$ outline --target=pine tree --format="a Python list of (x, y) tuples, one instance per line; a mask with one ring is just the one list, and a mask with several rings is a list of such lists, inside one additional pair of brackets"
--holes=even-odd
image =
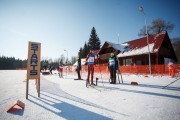
[(89, 48), (87, 44), (85, 43), (87, 42), (85, 42), (82, 53), (82, 58), (86, 58), (86, 56), (87, 56), (89, 52)]
[(93, 27), (91, 31), (91, 34), (89, 39), (88, 44), (90, 50), (96, 50), (100, 49), (100, 45), (101, 43), (98, 36), (96, 32), (96, 29)]
[(21, 61), (23, 60), (17, 59), (14, 58), (16, 57), (10, 57), (0, 56), (0, 70), (13, 70), (17, 68), (26, 68), (27, 66), (27, 60)]
[(78, 57), (83, 58), (83, 49), (81, 47), (78, 53)]

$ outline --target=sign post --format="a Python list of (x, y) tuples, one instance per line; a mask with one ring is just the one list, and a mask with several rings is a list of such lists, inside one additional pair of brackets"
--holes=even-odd
[(40, 97), (40, 64), (41, 66), (40, 61), (41, 47), (41, 43), (33, 42), (29, 42), (28, 53), (27, 68), (27, 74), (26, 89), (26, 99), (28, 99), (29, 82), (30, 79), (35, 79), (36, 81), (36, 88), (38, 93), (38, 97)]

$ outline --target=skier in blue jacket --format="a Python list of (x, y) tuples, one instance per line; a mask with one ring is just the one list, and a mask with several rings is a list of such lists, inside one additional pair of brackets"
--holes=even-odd
[(118, 69), (118, 61), (115, 55), (113, 54), (115, 53), (111, 53), (111, 57), (107, 60), (109, 60), (108, 64), (108, 68), (110, 72), (110, 77), (111, 81), (110, 84), (116, 84), (116, 72)]

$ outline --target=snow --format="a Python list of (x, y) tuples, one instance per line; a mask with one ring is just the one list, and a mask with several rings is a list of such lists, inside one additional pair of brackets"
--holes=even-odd
[(111, 46), (117, 50), (123, 51), (125, 46), (120, 44), (117, 44), (106, 41), (107, 43), (111, 45)]
[(129, 46), (129, 44), (127, 43), (122, 43), (121, 45), (125, 46)]
[[(144, 46), (144, 47), (131, 50), (130, 50), (123, 52), (120, 53), (116, 56), (121, 57), (130, 56), (137, 55), (148, 54), (149, 53), (148, 48), (148, 46)], [(157, 51), (153, 51), (154, 43), (150, 44), (149, 43), (149, 47), (150, 53), (156, 52)]]
[[(95, 120), (93, 119), (102, 120), (150, 120), (180, 120), (180, 79), (165, 89), (162, 88), (175, 80), (177, 78), (171, 78), (167, 76), (150, 76), (146, 77), (142, 75), (138, 75), (124, 74), (122, 75), (124, 83), (122, 84), (113, 84), (109, 84), (108, 79), (109, 74), (104, 74), (96, 73), (93, 78), (99, 77), (98, 86), (94, 88), (93, 87), (87, 88), (85, 86), (85, 80), (74, 80), (72, 79), (77, 78), (77, 74), (74, 72), (68, 73), (64, 73), (64, 78), (59, 78), (56, 70), (53, 75), (41, 75), (41, 93), (39, 98), (35, 88), (35, 81), (30, 79), (29, 88), (29, 99), (25, 99), (26, 89), (26, 70), (0, 70), (0, 78), (1, 82), (0, 87), (0, 120), (25, 120), (23, 119), (32, 120), (51, 120), (49, 119), (56, 120)], [(18, 110), (10, 113), (6, 112), (8, 106), (12, 103), (18, 99), (25, 103), (25, 110)], [(129, 84), (133, 81), (138, 82), (139, 85), (133, 85)], [(86, 78), (88, 73), (82, 73), (82, 78)]]

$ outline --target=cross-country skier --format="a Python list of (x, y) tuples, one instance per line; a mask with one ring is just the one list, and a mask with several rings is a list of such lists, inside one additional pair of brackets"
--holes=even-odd
[(109, 58), (108, 67), (108, 68), (110, 72), (110, 77), (111, 81), (110, 84), (116, 84), (116, 70), (118, 70), (118, 62), (116, 57), (113, 52), (112, 54), (111, 52), (111, 57)]
[[(88, 72), (87, 81), (87, 85), (95, 85), (93, 82), (94, 68), (95, 56), (92, 52), (92, 50), (89, 51), (91, 52), (87, 55), (86, 60), (88, 67)], [(90, 83), (89, 79), (91, 73), (91, 81)]]

